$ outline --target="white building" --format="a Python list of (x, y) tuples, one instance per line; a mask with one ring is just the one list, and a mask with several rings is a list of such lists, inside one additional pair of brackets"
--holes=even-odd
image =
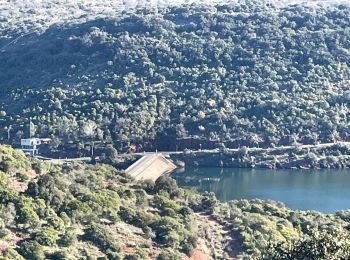
[(31, 156), (35, 156), (39, 154), (39, 146), (42, 144), (48, 144), (50, 141), (50, 139), (46, 138), (47, 139), (34, 138), (30, 138), (28, 139), (21, 139), (21, 150), (27, 155)]

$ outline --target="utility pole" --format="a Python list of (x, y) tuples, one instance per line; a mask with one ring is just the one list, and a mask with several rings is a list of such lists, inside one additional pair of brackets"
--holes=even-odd
[(10, 131), (12, 130), (12, 126), (10, 125), (11, 126), (7, 127), (7, 139), (9, 143), (10, 140)]
[(32, 118), (30, 116), (29, 123), (29, 139), (33, 138), (32, 137), (32, 120), (31, 122)]

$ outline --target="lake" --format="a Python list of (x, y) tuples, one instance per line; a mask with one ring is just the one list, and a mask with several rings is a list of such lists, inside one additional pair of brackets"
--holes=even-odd
[(219, 200), (226, 201), (237, 199), (270, 199), (283, 202), (288, 207), (292, 209), (307, 210), (315, 210), (327, 213), (333, 213), (341, 210), (350, 209), (350, 170), (268, 170), (262, 169), (201, 168), (197, 169), (176, 170), (171, 176), (177, 180), (179, 186), (184, 187), (192, 187), (198, 190), (199, 192), (210, 191), (214, 192)]

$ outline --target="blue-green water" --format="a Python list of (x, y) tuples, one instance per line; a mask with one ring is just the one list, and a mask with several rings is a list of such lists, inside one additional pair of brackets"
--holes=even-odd
[(350, 170), (289, 170), (237, 169), (205, 168), (187, 169), (183, 171), (177, 171), (171, 175), (177, 180), (179, 186), (184, 187), (195, 187), (199, 192), (210, 191), (214, 192), (219, 200), (226, 201), (237, 199), (270, 199), (283, 202), (288, 208), (303, 210), (315, 210), (327, 213), (332, 213), (342, 210), (350, 209)]

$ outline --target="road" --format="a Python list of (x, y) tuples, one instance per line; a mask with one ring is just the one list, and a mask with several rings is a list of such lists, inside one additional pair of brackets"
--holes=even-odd
[[(300, 149), (316, 148), (329, 147), (336, 145), (341, 145), (350, 146), (350, 142), (339, 142), (333, 143), (321, 143), (313, 145), (314, 144), (306, 145), (296, 145), (282, 146), (265, 148), (253, 147), (246, 147), (247, 151), (249, 152), (258, 151), (273, 151), (284, 150), (293, 149), (297, 147)], [(185, 152), (183, 151), (160, 151), (158, 152), (146, 152), (127, 154), (118, 154), (118, 157), (139, 156), (141, 156), (149, 154), (155, 154), (160, 153), (158, 154), (169, 155), (182, 154)], [(220, 151), (219, 147), (215, 149), (206, 149), (192, 150), (188, 150), (188, 152), (196, 154), (197, 153), (216, 153), (220, 152)], [(227, 148), (226, 150), (229, 152), (237, 152), (242, 149), (242, 147), (240, 148), (231, 148), (233, 149)]]
[[(293, 149), (297, 147), (300, 149), (306, 149), (330, 147), (334, 145), (341, 145), (350, 146), (350, 142), (339, 142), (333, 143), (321, 143), (313, 145), (296, 145), (282, 146), (265, 148), (253, 147), (246, 147), (248, 152), (265, 151), (269, 152), (282, 150), (286, 150)], [(161, 151), (159, 152), (145, 152), (126, 154), (118, 154), (117, 157), (124, 158), (122, 157), (140, 156), (160, 154), (165, 156), (170, 155), (183, 154), (185, 151)], [(89, 157), (73, 158), (57, 159), (39, 156), (36, 157), (36, 158), (49, 161), (54, 164), (60, 164), (78, 161), (89, 161), (92, 159)], [(192, 150), (188, 150), (188, 152), (193, 154), (202, 153), (216, 153), (220, 152), (220, 148), (214, 149), (208, 149)], [(227, 152), (237, 152), (243, 148), (237, 148), (229, 149), (228, 147)]]
[(91, 161), (91, 157), (87, 157), (73, 158), (69, 158), (59, 159), (46, 157), (40, 156), (36, 156), (34, 157), (43, 160), (48, 161), (53, 164), (60, 164), (74, 162), (87, 162)]

